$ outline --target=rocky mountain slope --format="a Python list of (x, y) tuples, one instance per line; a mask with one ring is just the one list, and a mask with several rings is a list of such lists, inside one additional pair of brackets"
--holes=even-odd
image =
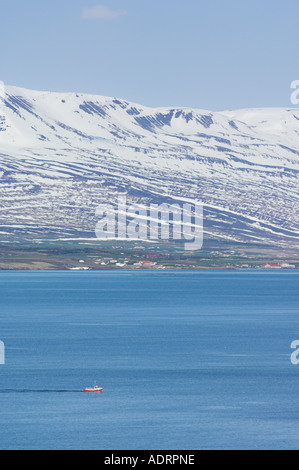
[(149, 108), (122, 100), (98, 96), (33, 91), (7, 86), (0, 102), (0, 240), (6, 243), (24, 239), (93, 237), (97, 219), (95, 215), (96, 207), (104, 201), (115, 201), (119, 193), (126, 193), (132, 200), (148, 202), (177, 201), (200, 201), (205, 205), (204, 220), (206, 238), (285, 247), (297, 247), (299, 238), (299, 109), (251, 109), (234, 111), (214, 112), (197, 109)]

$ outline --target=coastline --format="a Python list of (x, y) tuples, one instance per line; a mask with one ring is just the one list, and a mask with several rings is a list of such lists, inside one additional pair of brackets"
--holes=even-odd
[(299, 259), (298, 250), (291, 248), (287, 248), (238, 244), (221, 244), (216, 241), (207, 240), (202, 250), (190, 252), (184, 251), (182, 247), (169, 244), (150, 245), (144, 244), (125, 244), (115, 245), (111, 243), (107, 244), (81, 244), (70, 240), (65, 244), (46, 239), (43, 243), (25, 242), (6, 244), (0, 244), (0, 271), (121, 271), (125, 270), (134, 271), (149, 271), (190, 270), (195, 271), (218, 270), (244, 270), (269, 269), (274, 270), (299, 269)]

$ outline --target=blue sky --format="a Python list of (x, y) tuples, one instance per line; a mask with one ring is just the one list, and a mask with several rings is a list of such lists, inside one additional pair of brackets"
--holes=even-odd
[(0, 20), (1, 44), (0, 77), (5, 83), (40, 90), (85, 92), (122, 98), (149, 106), (189, 106), (214, 110), (254, 107), (290, 107), (290, 83), (299, 78), (299, 0), (76, 0), (0, 0)]

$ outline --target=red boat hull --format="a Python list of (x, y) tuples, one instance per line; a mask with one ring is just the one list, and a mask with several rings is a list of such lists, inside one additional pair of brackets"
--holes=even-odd
[(89, 393), (99, 393), (103, 391), (103, 389), (85, 389), (84, 392)]

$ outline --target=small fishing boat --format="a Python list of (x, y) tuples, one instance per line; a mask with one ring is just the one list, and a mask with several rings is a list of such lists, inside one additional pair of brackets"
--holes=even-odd
[(98, 393), (103, 391), (103, 388), (100, 387), (95, 384), (97, 383), (94, 383), (94, 387), (92, 388), (88, 388), (84, 389), (84, 392), (91, 393)]

